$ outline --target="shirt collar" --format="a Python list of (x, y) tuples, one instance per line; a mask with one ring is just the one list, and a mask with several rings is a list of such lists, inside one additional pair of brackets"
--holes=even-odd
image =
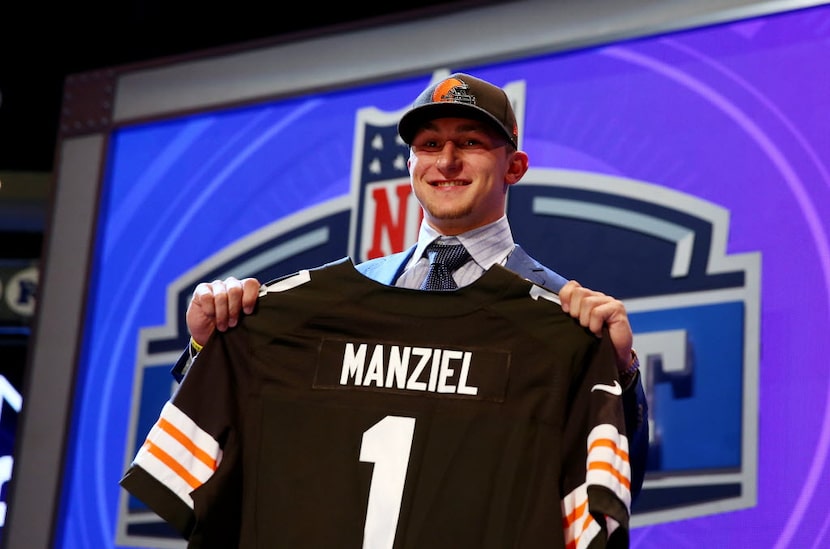
[(497, 220), (487, 225), (451, 237), (442, 235), (423, 220), (420, 227), (417, 246), (413, 256), (413, 261), (417, 261), (424, 253), (427, 246), (435, 240), (440, 240), (449, 244), (462, 243), (475, 261), (484, 271), (496, 263), (503, 264), (506, 259), (515, 246), (507, 217), (503, 216)]

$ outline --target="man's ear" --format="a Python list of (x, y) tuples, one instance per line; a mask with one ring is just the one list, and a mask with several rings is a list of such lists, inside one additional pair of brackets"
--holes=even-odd
[(529, 167), (529, 158), (526, 152), (518, 150), (513, 152), (508, 164), (508, 168), (505, 177), (505, 182), (509, 185), (517, 183), (526, 173)]

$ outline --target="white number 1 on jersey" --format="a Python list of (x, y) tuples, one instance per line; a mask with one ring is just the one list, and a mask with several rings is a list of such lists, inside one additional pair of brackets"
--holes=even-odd
[(364, 533), (363, 549), (392, 549), (396, 532), (412, 441), (414, 433), (415, 419), (406, 417), (386, 416), (363, 434), (359, 461), (375, 463), (370, 487)]

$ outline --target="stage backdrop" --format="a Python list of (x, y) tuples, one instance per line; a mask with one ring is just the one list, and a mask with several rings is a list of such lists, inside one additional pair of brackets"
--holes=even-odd
[(446, 66), (409, 76), (125, 124), (111, 132), (106, 148), (95, 239), (64, 470), (56, 547), (184, 547), (153, 514), (119, 488), (118, 481), (175, 385), (168, 370), (188, 341), (183, 314), (195, 283), (231, 275), (267, 279), (349, 255), (357, 261), (402, 249), (414, 241), (419, 219), (406, 174), (407, 149), (396, 137), (395, 123), (407, 105), (431, 80), (460, 69), (508, 88), (519, 118), (521, 147), (530, 154), (531, 171), (511, 191), (508, 208), (515, 239), (533, 255), (567, 277), (622, 298), (629, 309), (650, 402), (652, 443), (644, 491), (633, 512), (632, 547), (821, 547), (830, 542), (828, 355), (830, 344), (830, 6), (819, 6), (595, 46), (513, 57), (496, 62)]

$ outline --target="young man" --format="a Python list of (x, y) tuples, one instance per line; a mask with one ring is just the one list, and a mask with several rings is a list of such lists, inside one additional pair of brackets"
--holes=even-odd
[[(456, 73), (424, 90), (401, 119), (398, 126), (399, 135), (411, 147), (408, 165), (413, 191), (423, 209), (424, 215), (417, 243), (407, 250), (356, 265), (360, 272), (376, 281), (395, 286), (419, 289), (430, 266), (428, 246), (435, 241), (441, 244), (462, 244), (468, 253), (466, 261), (451, 274), (456, 285), (462, 287), (474, 282), (491, 266), (498, 264), (541, 286), (558, 293), (563, 309), (599, 337), (605, 325), (614, 348), (623, 391), (625, 418), (630, 448), (632, 498), (636, 499), (642, 486), (648, 450), (648, 408), (637, 368), (639, 363), (632, 348), (633, 336), (624, 305), (618, 300), (565, 279), (532, 258), (514, 242), (505, 212), (508, 189), (520, 181), (528, 169), (528, 154), (518, 149), (518, 126), (511, 104), (505, 92), (496, 86), (467, 74)], [(199, 284), (195, 289), (186, 316), (192, 344), (173, 369), (179, 380), (214, 330), (224, 331), (236, 325), (242, 312), (249, 314), (254, 310), (261, 283), (252, 277), (241, 280), (232, 277), (225, 280)]]

